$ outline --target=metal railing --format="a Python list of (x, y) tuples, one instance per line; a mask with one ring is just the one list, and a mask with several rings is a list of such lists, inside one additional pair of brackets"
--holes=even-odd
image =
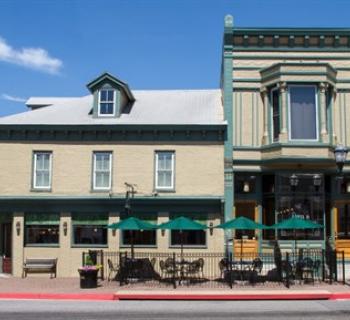
[(93, 254), (95, 262), (102, 265), (100, 277), (117, 281), (120, 286), (131, 286), (135, 285), (149, 287), (165, 287), (170, 286), (174, 288), (181, 286), (224, 288), (240, 285), (283, 285), (289, 288), (293, 284), (315, 283), (323, 281), (331, 284), (340, 281), (345, 284), (345, 265), (344, 252), (319, 250), (301, 249), (296, 253), (282, 252), (276, 248), (273, 252), (261, 253), (245, 253), (236, 255), (220, 253), (210, 253), (188, 252), (182, 254), (173, 252), (162, 253), (158, 252), (135, 252), (133, 256), (128, 251), (92, 251), (83, 253), (83, 262), (87, 260), (85, 256)]

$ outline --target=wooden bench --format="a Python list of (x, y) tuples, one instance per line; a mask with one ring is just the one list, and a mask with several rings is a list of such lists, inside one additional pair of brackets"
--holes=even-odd
[(23, 271), (22, 278), (27, 277), (27, 274), (31, 272), (36, 273), (50, 273), (50, 278), (52, 278), (53, 274), (56, 279), (57, 273), (57, 258), (26, 258), (26, 259), (23, 265)]

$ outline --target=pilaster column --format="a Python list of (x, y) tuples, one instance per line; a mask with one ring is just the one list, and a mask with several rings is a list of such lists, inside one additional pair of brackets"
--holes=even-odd
[(326, 119), (327, 119), (326, 112), (326, 96), (327, 84), (321, 82), (319, 85), (319, 94), (320, 100), (319, 104), (320, 108), (321, 136), (321, 140), (326, 143), (329, 142), (329, 138), (327, 130), (327, 126)]
[(13, 213), (12, 236), (12, 272), (13, 276), (18, 277), (22, 277), (22, 268), (24, 260), (24, 212), (15, 212)]
[(281, 128), (279, 136), (279, 142), (286, 142), (288, 141), (287, 122), (287, 111), (288, 113), (287, 104), (287, 86), (285, 82), (280, 82), (278, 85), (280, 91), (280, 95), (281, 107), (280, 106), (281, 114), (280, 112), (281, 118)]
[(77, 269), (80, 265), (81, 261), (81, 255), (74, 255), (71, 249), (72, 240), (74, 235), (73, 236), (72, 219), (71, 212), (60, 212), (60, 224), (59, 241), (59, 245), (57, 265), (57, 277), (67, 277), (76, 276)]
[[(118, 251), (119, 251), (120, 241), (120, 234), (121, 230), (112, 229), (108, 229), (108, 250), (113, 252)], [(117, 212), (110, 212), (109, 215), (108, 223), (110, 224), (117, 223), (120, 221), (120, 214)]]
[(263, 126), (264, 130), (263, 131), (262, 144), (265, 145), (269, 143), (269, 138), (268, 131), (269, 133), (268, 124), (268, 118), (269, 108), (268, 91), (266, 87), (263, 87), (261, 90), (261, 95), (263, 100), (264, 110), (263, 109), (264, 113), (263, 112), (264, 117), (263, 118), (264, 122)]

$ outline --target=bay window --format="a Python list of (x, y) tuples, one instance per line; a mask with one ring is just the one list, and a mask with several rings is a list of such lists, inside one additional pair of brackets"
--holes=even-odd
[(317, 102), (316, 95), (317, 93), (315, 85), (288, 85), (289, 97), (289, 118), (290, 126), (289, 134), (290, 140), (318, 140), (318, 121)]

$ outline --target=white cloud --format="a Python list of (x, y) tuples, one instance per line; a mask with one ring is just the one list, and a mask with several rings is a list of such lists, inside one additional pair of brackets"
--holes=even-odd
[(16, 49), (7, 44), (5, 40), (0, 37), (0, 61), (4, 61), (6, 62), (24, 66), (43, 71), (49, 73), (53, 74), (57, 74), (63, 66), (63, 62), (56, 58), (51, 57), (48, 52), (44, 49), (40, 48), (26, 48)]
[(26, 99), (19, 97), (6, 94), (2, 94), (2, 99), (15, 102), (21, 102), (21, 103), (26, 101), (28, 99)]

